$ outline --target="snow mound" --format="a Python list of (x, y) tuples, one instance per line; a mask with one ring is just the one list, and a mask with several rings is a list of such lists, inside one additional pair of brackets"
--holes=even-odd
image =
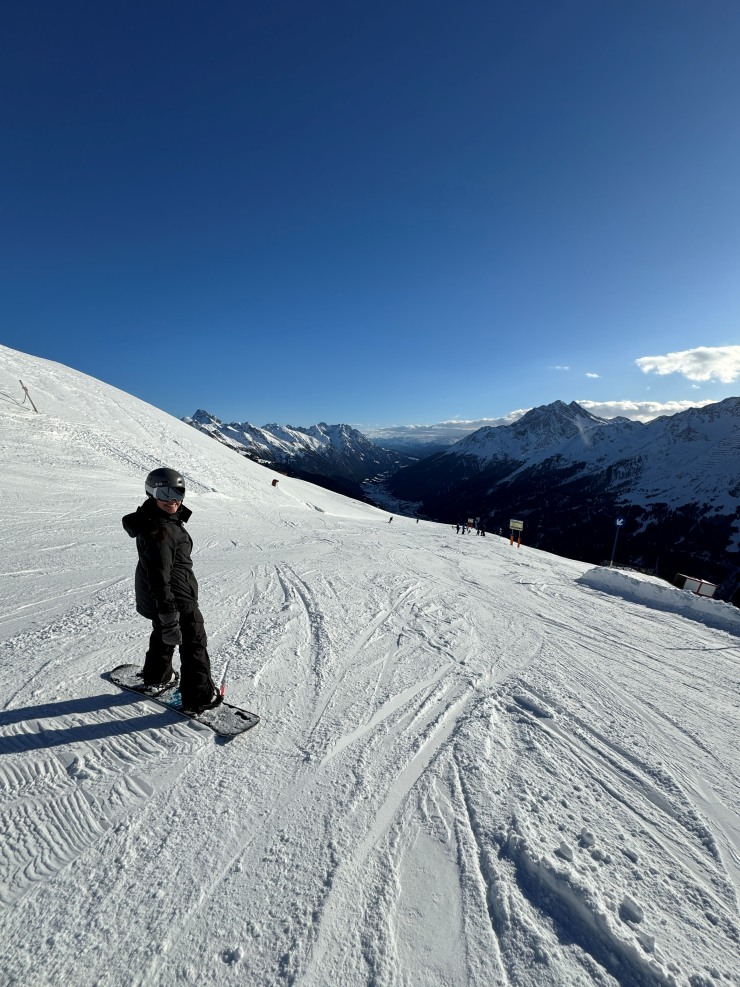
[(659, 579), (639, 573), (604, 567), (595, 567), (575, 580), (582, 585), (660, 610), (680, 615), (708, 626), (740, 636), (740, 611), (731, 604), (710, 598), (698, 596), (670, 585)]

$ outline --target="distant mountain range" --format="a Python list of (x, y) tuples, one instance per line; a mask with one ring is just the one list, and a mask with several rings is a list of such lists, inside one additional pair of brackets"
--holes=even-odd
[(385, 448), (404, 452), (417, 458), (427, 456), (448, 448), (459, 440), (484, 427), (495, 427), (512, 423), (523, 415), (525, 411), (515, 411), (502, 418), (482, 419), (475, 421), (453, 420), (439, 422), (431, 425), (410, 425), (378, 427), (360, 427), (360, 431), (373, 441)]
[(470, 517), (482, 518), (489, 531), (507, 533), (510, 518), (524, 521), (524, 544), (594, 563), (609, 560), (614, 547), (617, 518), (621, 518), (614, 561), (652, 569), (671, 579), (677, 570), (722, 584), (726, 599), (736, 592), (740, 578), (740, 398), (732, 398), (643, 423), (624, 418), (602, 419), (575, 403), (556, 402), (530, 410), (513, 422), (480, 428), (429, 456), (428, 445), (417, 443), (415, 457), (380, 446), (349, 425), (315, 425), (309, 428), (269, 425), (258, 428), (247, 423), (225, 424), (202, 410), (186, 421), (248, 457), (363, 500), (362, 482), (383, 475), (383, 488), (397, 500), (413, 503), (413, 511), (433, 520), (455, 523)]
[(362, 482), (382, 474), (392, 473), (414, 460), (401, 452), (386, 450), (370, 440), (362, 433), (346, 424), (330, 425), (321, 423), (308, 427), (269, 424), (259, 427), (246, 422), (225, 424), (208, 412), (200, 410), (182, 420), (255, 461), (359, 500), (368, 500), (361, 487)]
[(468, 517), (483, 517), (491, 529), (507, 532), (509, 519), (524, 520), (524, 542), (567, 556), (598, 562), (610, 558), (618, 517), (624, 517), (615, 559), (653, 569), (672, 578), (672, 569), (686, 567), (707, 580), (731, 582), (740, 576), (740, 398), (729, 399), (644, 423), (622, 418), (600, 419), (575, 403), (557, 402), (533, 409), (511, 425), (481, 429), (444, 451), (395, 473), (386, 486), (395, 497), (420, 503), (423, 514), (452, 522)]

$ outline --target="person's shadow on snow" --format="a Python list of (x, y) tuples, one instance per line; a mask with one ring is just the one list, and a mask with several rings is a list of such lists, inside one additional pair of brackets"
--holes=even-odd
[[(82, 698), (0, 711), (0, 755), (32, 751), (74, 743), (93, 741), (116, 735), (135, 733), (173, 724), (178, 717), (166, 710), (151, 709), (140, 715), (129, 716), (119, 715), (122, 709), (135, 703), (141, 704), (141, 698), (131, 695), (115, 693), (98, 695)], [(101, 710), (111, 710), (111, 716), (101, 721), (96, 719), (89, 722), (78, 722), (87, 714), (95, 713)], [(59, 717), (74, 717), (77, 722), (73, 725), (54, 726), (46, 721)], [(23, 732), (5, 733), (3, 728), (18, 724), (23, 724)]]

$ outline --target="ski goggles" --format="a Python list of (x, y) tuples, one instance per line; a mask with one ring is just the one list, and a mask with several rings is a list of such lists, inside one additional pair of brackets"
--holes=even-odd
[(179, 488), (168, 486), (159, 486), (153, 489), (153, 495), (155, 499), (160, 501), (169, 502), (174, 500), (180, 502), (184, 501), (185, 491), (183, 488)]

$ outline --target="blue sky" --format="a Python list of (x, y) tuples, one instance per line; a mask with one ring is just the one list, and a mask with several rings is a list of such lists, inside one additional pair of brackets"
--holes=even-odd
[(735, 0), (569, 0), (530, 2), (303, 2), (55, 3), (31, 1), (5, 10), (0, 51), (0, 194), (2, 343), (82, 369), (180, 417), (202, 407), (225, 419), (309, 425), (319, 420), (374, 425), (495, 417), (557, 399), (590, 401), (598, 412), (634, 407), (675, 408), (740, 393), (740, 4)]

